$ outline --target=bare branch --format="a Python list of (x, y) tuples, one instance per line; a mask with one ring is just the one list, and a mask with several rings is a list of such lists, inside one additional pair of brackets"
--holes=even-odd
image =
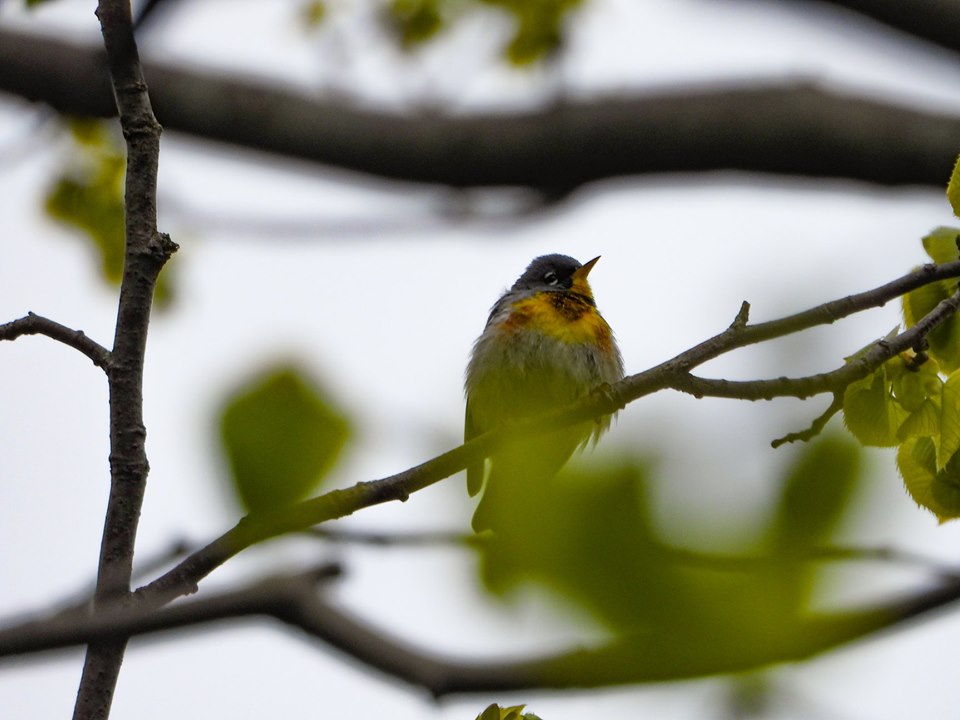
[[(530, 111), (450, 115), (380, 112), (323, 98), (269, 81), (233, 77), (151, 61), (146, 67), (158, 116), (167, 128), (201, 137), (396, 180), (461, 187), (518, 186), (561, 195), (592, 181), (613, 177), (651, 173), (699, 172), (722, 169), (817, 177), (851, 178), (884, 185), (922, 184), (942, 188), (955, 159), (960, 118), (827, 91), (807, 82), (741, 84), (570, 102)], [(103, 74), (103, 50), (92, 46), (0, 29), (0, 90), (47, 103), (62, 113), (110, 117), (115, 111)]]
[[(159, 609), (115, 606), (91, 615), (77, 615), (27, 623), (0, 631), (0, 658), (156, 632), (253, 615), (274, 617), (384, 673), (430, 691), (433, 695), (540, 688), (592, 687), (662, 681), (749, 670), (775, 662), (799, 660), (884, 630), (893, 629), (960, 600), (960, 582), (955, 578), (930, 590), (924, 590), (898, 601), (854, 611), (801, 615), (763, 642), (738, 643), (736, 638), (690, 637), (678, 645), (675, 628), (655, 628), (622, 637), (608, 645), (523, 660), (467, 661), (438, 655), (391, 636), (333, 605), (315, 585), (338, 574), (336, 566), (323, 566), (304, 573), (265, 580), (244, 588)], [(701, 651), (689, 654), (688, 645), (693, 642)]]
[(341, 574), (340, 566), (328, 563), (293, 575), (271, 577), (239, 589), (161, 609), (134, 608), (122, 603), (103, 605), (92, 614), (76, 610), (47, 618), (33, 620), (0, 630), (0, 658), (90, 643), (123, 641), (130, 636), (148, 634), (227, 619), (255, 615), (279, 614), (286, 603), (297, 600), (305, 592), (315, 592), (318, 583), (337, 577)]
[(843, 403), (844, 393), (836, 392), (831, 403), (822, 414), (815, 419), (807, 429), (800, 431), (788, 433), (788, 434), (771, 442), (772, 448), (777, 448), (785, 444), (800, 441), (808, 441), (820, 434), (826, 425), (843, 407)]
[[(113, 349), (108, 376), (110, 397), (110, 491), (102, 539), (94, 604), (96, 608), (129, 597), (135, 540), (148, 472), (142, 402), (144, 356), (153, 296), (160, 270), (177, 248), (169, 237), (157, 231), (156, 188), (161, 128), (153, 114), (133, 34), (129, 0), (100, 0), (97, 11), (101, 26), (115, 102), (127, 148), (124, 207), (125, 255)], [(89, 645), (74, 710), (74, 720), (105, 720), (109, 715), (115, 686), (124, 654), (125, 640), (117, 638)]]
[(7, 340), (14, 340), (21, 336), (37, 334), (44, 335), (60, 342), (82, 353), (101, 369), (107, 370), (110, 360), (110, 352), (105, 348), (79, 330), (75, 330), (42, 316), (29, 312), (26, 316), (0, 325), (0, 341)]
[(361, 509), (389, 501), (400, 500), (465, 468), (470, 461), (489, 456), (505, 439), (525, 434), (540, 434), (615, 412), (641, 397), (669, 388), (688, 392), (754, 399), (762, 397), (805, 396), (825, 392), (840, 392), (845, 385), (867, 375), (899, 351), (912, 347), (960, 305), (960, 293), (941, 303), (912, 328), (887, 341), (881, 341), (861, 357), (830, 373), (804, 378), (735, 383), (698, 379), (689, 374), (690, 369), (732, 350), (835, 321), (868, 308), (877, 307), (906, 292), (932, 282), (960, 276), (960, 261), (941, 265), (927, 265), (881, 287), (824, 304), (813, 309), (770, 322), (748, 325), (744, 308), (729, 329), (662, 364), (644, 372), (635, 374), (612, 386), (600, 388), (578, 403), (527, 421), (509, 424), (477, 437), (467, 443), (412, 468), (386, 478), (361, 483), (292, 505), (269, 516), (248, 516), (216, 540), (191, 554), (173, 569), (134, 592), (139, 601), (160, 605), (184, 594), (195, 592), (199, 581), (230, 558), (251, 545), (288, 532), (299, 531), (329, 520), (347, 516)]
[(305, 529), (302, 534), (332, 543), (366, 545), (381, 547), (415, 547), (444, 545), (470, 547), (482, 543), (482, 537), (474, 533), (448, 532), (441, 531), (406, 533), (372, 532), (323, 527), (314, 527)]
[(889, 339), (880, 340), (863, 355), (830, 372), (798, 378), (785, 377), (767, 380), (739, 381), (700, 378), (689, 374), (679, 376), (669, 383), (670, 387), (700, 397), (709, 396), (751, 400), (772, 399), (778, 397), (793, 397), (804, 398), (827, 392), (839, 392), (851, 383), (868, 375), (889, 359), (914, 347), (925, 338), (928, 333), (960, 308), (960, 290), (949, 298), (942, 301), (914, 326)]

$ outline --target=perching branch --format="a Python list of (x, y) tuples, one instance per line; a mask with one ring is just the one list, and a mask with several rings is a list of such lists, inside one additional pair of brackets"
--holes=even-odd
[[(736, 349), (833, 322), (866, 309), (878, 307), (911, 290), (939, 280), (960, 277), (960, 261), (939, 265), (926, 265), (894, 281), (864, 293), (849, 296), (779, 320), (750, 325), (746, 303), (729, 329), (660, 365), (595, 392), (571, 406), (528, 421), (513, 423), (482, 435), (424, 463), (387, 478), (365, 482), (303, 501), (270, 515), (248, 516), (220, 537), (184, 559), (180, 564), (134, 593), (138, 600), (151, 604), (161, 604), (196, 590), (198, 582), (227, 560), (249, 546), (288, 532), (299, 531), (326, 521), (344, 517), (366, 507), (394, 500), (404, 501), (412, 493), (429, 486), (465, 468), (470, 461), (489, 456), (506, 438), (547, 432), (618, 411), (634, 400), (666, 388), (729, 397), (762, 398), (807, 396), (824, 392), (841, 393), (844, 386), (869, 374), (898, 353), (917, 345), (936, 325), (946, 319), (960, 305), (960, 293), (940, 304), (912, 328), (879, 342), (869, 352), (831, 372), (804, 378), (731, 383), (694, 378), (689, 371), (709, 360)], [(726, 391), (728, 387), (740, 389), (741, 395)]]
[(60, 342), (82, 353), (96, 365), (102, 369), (107, 370), (110, 359), (110, 352), (105, 348), (79, 330), (75, 330), (42, 316), (29, 312), (26, 316), (0, 325), (0, 341), (7, 340), (14, 340), (25, 335), (44, 335)]
[[(110, 404), (110, 492), (104, 524), (94, 602), (95, 608), (122, 602), (129, 597), (135, 540), (148, 473), (143, 416), (143, 371), (147, 333), (154, 292), (160, 271), (177, 247), (169, 237), (157, 231), (156, 188), (161, 128), (153, 114), (134, 38), (128, 0), (100, 0), (97, 11), (101, 26), (115, 102), (127, 148), (124, 208), (125, 255), (113, 349), (108, 368)], [(107, 720), (125, 648), (124, 638), (114, 638), (89, 645), (74, 711), (74, 720)], [(99, 87), (103, 77), (102, 68), (98, 68)]]
[[(167, 128), (200, 137), (395, 180), (443, 185), (456, 188), (509, 186), (533, 188), (553, 195), (566, 193), (589, 182), (628, 175), (732, 170), (816, 177), (849, 178), (884, 185), (925, 185), (940, 188), (950, 173), (960, 135), (960, 118), (826, 90), (808, 82), (747, 83), (571, 101), (534, 110), (449, 115), (379, 111), (262, 81), (151, 61), (146, 65), (157, 115)], [(0, 28), (0, 90), (48, 104), (66, 115), (111, 116), (116, 112), (103, 73), (103, 50), (93, 46)]]

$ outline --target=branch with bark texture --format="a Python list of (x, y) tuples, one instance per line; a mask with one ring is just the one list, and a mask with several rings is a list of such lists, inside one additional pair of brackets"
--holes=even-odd
[[(146, 430), (143, 421), (143, 371), (148, 327), (154, 292), (160, 271), (178, 246), (157, 230), (156, 187), (161, 127), (154, 116), (140, 64), (131, 22), (129, 1), (121, 0), (100, 0), (97, 11), (106, 50), (107, 65), (127, 152), (124, 205), (125, 255), (114, 341), (107, 368), (110, 404), (110, 490), (101, 543), (94, 608), (129, 600), (134, 547), (149, 467), (145, 449)], [(74, 720), (104, 720), (108, 717), (126, 645), (124, 638), (114, 638), (89, 644), (74, 710)], [(98, 71), (101, 87), (104, 76), (102, 65)]]
[(383, 479), (364, 482), (301, 502), (269, 515), (248, 516), (211, 543), (191, 554), (168, 572), (134, 592), (138, 600), (156, 606), (195, 591), (200, 580), (235, 555), (254, 544), (290, 532), (303, 530), (319, 523), (351, 515), (361, 509), (386, 502), (400, 500), (465, 468), (468, 463), (491, 454), (503, 440), (525, 434), (540, 434), (616, 412), (637, 399), (668, 388), (699, 395), (751, 399), (782, 397), (807, 397), (818, 393), (840, 393), (846, 385), (862, 378), (893, 357), (918, 345), (931, 330), (957, 310), (960, 305), (960, 292), (939, 304), (913, 327), (876, 343), (870, 350), (833, 371), (806, 377), (736, 382), (700, 379), (690, 374), (695, 367), (732, 350), (826, 324), (870, 308), (879, 307), (909, 291), (938, 280), (960, 277), (960, 261), (946, 264), (924, 266), (896, 280), (872, 290), (842, 298), (781, 319), (752, 325), (748, 321), (748, 306), (745, 302), (733, 324), (725, 331), (647, 371), (635, 374), (612, 386), (600, 388), (580, 402), (532, 420), (506, 425), (412, 468)]
[[(146, 63), (156, 114), (167, 129), (389, 179), (461, 188), (503, 186), (529, 187), (558, 196), (590, 182), (625, 175), (731, 170), (817, 177), (848, 178), (883, 185), (927, 185), (942, 188), (960, 145), (960, 118), (829, 91), (804, 82), (741, 84), (565, 102), (531, 111), (447, 115), (385, 112), (329, 100), (271, 81), (237, 77), (157, 62)], [(45, 104), (65, 114), (107, 116), (115, 114), (100, 47), (0, 29), (0, 90)]]

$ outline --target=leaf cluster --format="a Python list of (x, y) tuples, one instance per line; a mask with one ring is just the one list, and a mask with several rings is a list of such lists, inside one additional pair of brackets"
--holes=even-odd
[[(843, 398), (844, 421), (847, 427), (863, 445), (880, 447), (897, 447), (897, 465), (907, 491), (918, 504), (932, 512), (941, 522), (960, 517), (960, 355), (960, 318), (953, 314), (927, 335), (924, 344), (887, 362), (872, 374), (846, 387)], [(940, 280), (912, 291), (903, 297), (902, 306), (905, 323), (910, 328), (941, 302), (957, 292), (958, 280)], [(960, 229), (942, 226), (923, 238), (923, 246), (928, 256), (937, 264), (960, 260)], [(960, 214), (960, 167), (958, 163), (949, 182), (947, 193), (955, 212)]]

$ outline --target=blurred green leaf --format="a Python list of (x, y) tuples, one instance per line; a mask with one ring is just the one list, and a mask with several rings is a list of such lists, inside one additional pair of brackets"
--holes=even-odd
[(764, 594), (770, 606), (778, 606), (785, 615), (793, 614), (805, 606), (816, 584), (818, 568), (807, 561), (815, 549), (828, 544), (840, 522), (847, 515), (854, 492), (861, 477), (860, 466), (861, 452), (859, 447), (847, 438), (839, 435), (825, 435), (804, 447), (789, 467), (771, 529), (771, 552), (775, 557), (792, 558), (798, 561), (780, 563), (765, 580)]
[[(491, 592), (505, 596), (518, 587), (540, 587), (589, 612), (617, 638), (644, 637), (641, 654), (655, 653), (660, 660), (656, 671), (667, 677), (689, 673), (691, 668), (718, 668), (772, 656), (808, 641), (803, 621), (823, 567), (814, 561), (814, 549), (828, 542), (850, 509), (860, 475), (860, 449), (855, 443), (828, 435), (807, 447), (785, 467), (780, 502), (767, 520), (767, 529), (750, 547), (737, 540), (742, 556), (663, 546), (654, 530), (645, 489), (645, 469), (641, 463), (628, 461), (596, 468), (573, 467), (553, 480), (515, 494), (502, 507), (492, 532), (479, 546), (482, 576)], [(672, 523), (671, 535), (684, 538), (684, 529)], [(701, 536), (696, 520), (691, 520), (690, 536)], [(596, 673), (616, 671), (597, 666)]]
[(43, 4), (53, 1), (51, 0), (24, 0), (24, 4), (29, 10)]
[(242, 505), (250, 512), (266, 512), (302, 499), (315, 491), (338, 457), (350, 434), (349, 423), (319, 388), (294, 367), (282, 366), (272, 369), (248, 383), (229, 398), (221, 412), (219, 425), (222, 445), (232, 476), (233, 486)]
[(562, 45), (564, 34), (564, 24), (570, 11), (581, 5), (583, 0), (480, 0), (486, 4), (501, 8), (514, 16), (516, 32), (506, 48), (506, 56), (514, 64), (520, 66), (529, 64), (547, 57), (554, 52)]
[[(125, 248), (124, 186), (126, 164), (123, 149), (103, 121), (87, 119), (73, 119), (69, 124), (74, 142), (67, 168), (48, 189), (45, 198), (45, 210), (50, 217), (82, 233), (91, 243), (99, 257), (102, 276), (109, 283), (118, 287), (122, 279)], [(155, 292), (155, 300), (159, 306), (167, 305), (172, 298), (168, 269), (161, 272)]]
[(791, 555), (806, 554), (813, 548), (826, 542), (848, 509), (852, 493), (860, 476), (860, 453), (856, 445), (842, 436), (828, 434), (805, 446), (790, 468), (784, 484), (774, 523), (773, 545), (779, 554)]
[(677, 606), (664, 600), (670, 591), (670, 579), (662, 574), (662, 561), (651, 542), (651, 531), (644, 490), (644, 468), (638, 463), (627, 461), (618, 467), (569, 470), (552, 479), (535, 484), (516, 482), (509, 503), (499, 504), (492, 537), (482, 545), (481, 573), (489, 589), (500, 595), (529, 582), (552, 590), (581, 605), (606, 624), (615, 627), (632, 627)]
[(328, 15), (328, 8), (327, 3), (323, 0), (311, 0), (303, 4), (301, 11), (301, 16), (307, 28), (315, 28), (321, 25), (326, 19)]
[(513, 706), (504, 708), (495, 703), (490, 705), (478, 716), (476, 720), (540, 720), (539, 717), (531, 713), (523, 713), (524, 705)]
[(392, 0), (387, 9), (389, 24), (394, 30), (402, 47), (409, 49), (434, 37), (442, 28), (444, 23), (439, 8), (439, 0)]

